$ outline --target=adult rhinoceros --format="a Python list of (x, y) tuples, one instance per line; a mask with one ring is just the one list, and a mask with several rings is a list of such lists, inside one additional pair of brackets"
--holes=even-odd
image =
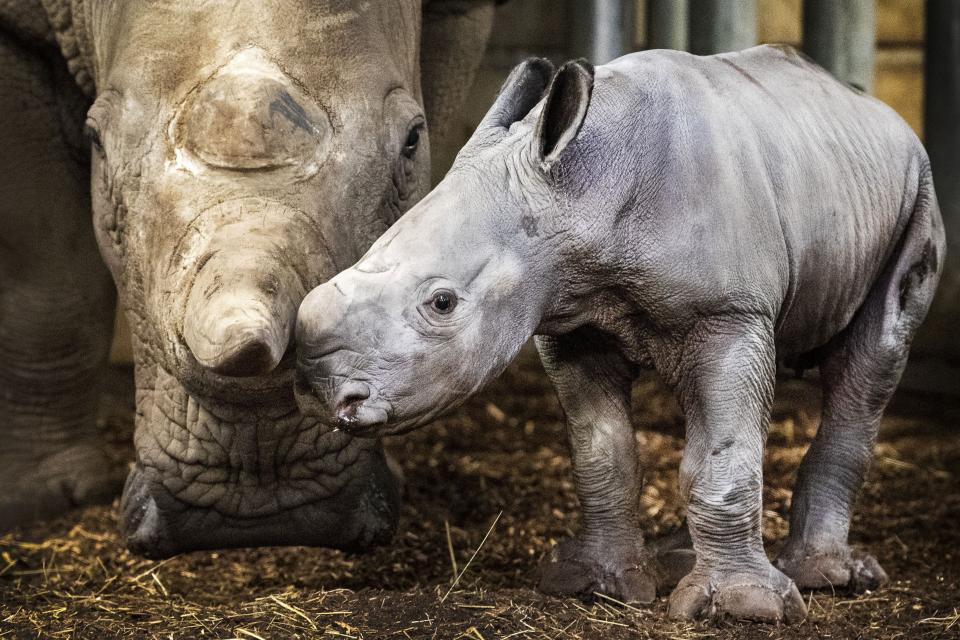
[(305, 544), (357, 548), (385, 540), (395, 528), (398, 496), (379, 444), (329, 431), (298, 412), (292, 392), (291, 335), (296, 310), (305, 293), (360, 257), (367, 247), (430, 186), (426, 122), (442, 121), (461, 100), (479, 61), (491, 25), (494, 0), (308, 0), (0, 0), (0, 437), (0, 528), (114, 496), (123, 475), (108, 462), (95, 433), (96, 391), (110, 341), (116, 289), (132, 330), (137, 389), (136, 462), (126, 481), (121, 508), (128, 546), (156, 557), (197, 548), (268, 544)]

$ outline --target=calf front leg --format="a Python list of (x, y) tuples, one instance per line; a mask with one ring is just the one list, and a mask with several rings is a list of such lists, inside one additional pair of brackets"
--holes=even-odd
[(764, 552), (761, 534), (762, 498), (762, 460), (775, 379), (775, 354), (772, 323), (764, 318), (703, 320), (680, 343), (667, 347), (662, 372), (676, 390), (686, 418), (687, 441), (680, 472), (681, 494), (687, 503), (688, 521), (697, 558), (694, 570), (680, 581), (670, 598), (670, 617), (685, 619), (730, 617), (774, 622), (801, 620), (807, 611), (795, 584), (770, 563)]
[(539, 589), (550, 594), (588, 596), (600, 592), (626, 602), (652, 602), (662, 587), (673, 585), (692, 565), (692, 554), (670, 552), (657, 559), (645, 547), (640, 524), (641, 516), (639, 504), (643, 472), (630, 419), (630, 400), (634, 369), (611, 343), (596, 332), (581, 330), (563, 338), (537, 337), (537, 344), (544, 366), (556, 390), (566, 416), (576, 488), (583, 516), (581, 530), (576, 537), (562, 542), (549, 557), (543, 568)]

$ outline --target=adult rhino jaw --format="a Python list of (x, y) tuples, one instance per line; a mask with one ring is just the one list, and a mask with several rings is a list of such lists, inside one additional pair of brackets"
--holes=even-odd
[(121, 502), (121, 520), (127, 548), (146, 557), (161, 558), (192, 550), (267, 545), (327, 546), (349, 550), (360, 550), (392, 540), (398, 519), (399, 494), (380, 445), (375, 440), (359, 439), (324, 428), (278, 401), (278, 409), (265, 409), (255, 418), (245, 409), (188, 393), (172, 376), (160, 370), (155, 381), (156, 388), (141, 398), (146, 413), (137, 420), (150, 427), (137, 430), (137, 461), (127, 479)]
[(135, 438), (137, 458), (127, 480), (121, 501), (121, 521), (128, 549), (149, 557), (160, 558), (191, 550), (268, 545), (306, 545), (358, 550), (390, 542), (398, 521), (399, 492), (378, 440), (354, 438), (342, 431), (336, 431), (297, 411), (290, 388), (280, 386), (271, 393), (248, 391), (253, 399), (224, 401), (218, 388), (191, 390), (160, 365), (138, 362), (138, 411)]

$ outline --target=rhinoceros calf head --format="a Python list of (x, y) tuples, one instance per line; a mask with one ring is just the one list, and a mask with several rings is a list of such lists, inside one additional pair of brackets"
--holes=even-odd
[(563, 300), (553, 295), (562, 290), (557, 264), (564, 252), (577, 250), (565, 235), (555, 193), (549, 184), (549, 167), (573, 139), (585, 115), (593, 79), (589, 66), (569, 64), (555, 78), (544, 106), (538, 106), (553, 68), (546, 61), (531, 59), (514, 70), (490, 111), (443, 181), (370, 248), (358, 263), (309, 293), (299, 310), (297, 336), (299, 354), (298, 395), (304, 410), (350, 433), (367, 436), (399, 433), (427, 423), (443, 411), (459, 404), (505, 368), (546, 317), (563, 319)]
[(129, 546), (155, 557), (193, 548), (264, 544), (315, 544), (355, 548), (389, 538), (395, 526), (397, 497), (379, 445), (332, 432), (298, 411), (292, 392), (291, 343), (297, 307), (306, 292), (355, 260), (428, 186), (429, 159), (419, 77), (420, 3), (285, 0), (222, 2), (126, 1), (88, 0), (84, 13), (97, 96), (86, 125), (93, 144), (92, 187), (95, 226), (102, 252), (115, 278), (133, 331), (137, 382), (136, 462), (122, 499)]

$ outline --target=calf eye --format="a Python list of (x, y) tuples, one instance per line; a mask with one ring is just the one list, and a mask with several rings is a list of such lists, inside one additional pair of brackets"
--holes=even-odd
[(453, 292), (446, 290), (441, 290), (434, 293), (431, 299), (430, 304), (431, 308), (438, 314), (445, 315), (451, 313), (457, 305), (457, 297)]
[(422, 124), (416, 124), (409, 132), (405, 141), (402, 153), (408, 159), (412, 158), (418, 148), (421, 136)]

